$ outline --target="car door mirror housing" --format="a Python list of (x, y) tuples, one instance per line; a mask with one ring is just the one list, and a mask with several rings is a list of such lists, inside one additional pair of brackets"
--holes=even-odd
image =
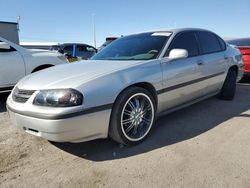
[(188, 51), (185, 49), (172, 49), (169, 54), (169, 58), (172, 59), (178, 59), (187, 58), (188, 56)]
[(9, 44), (5, 42), (0, 42), (0, 49), (9, 50), (11, 49), (9, 48), (11, 48)]

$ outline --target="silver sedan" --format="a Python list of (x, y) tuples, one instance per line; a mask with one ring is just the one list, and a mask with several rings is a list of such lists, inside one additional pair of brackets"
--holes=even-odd
[(146, 138), (154, 124), (155, 118), (160, 115), (169, 113), (209, 97), (216, 95), (225, 100), (232, 100), (235, 93), (237, 80), (241, 79), (243, 72), (242, 56), (239, 50), (226, 44), (219, 36), (212, 32), (200, 29), (174, 29), (176, 30), (156, 31), (136, 34), (120, 38), (98, 53), (90, 60), (72, 64), (61, 65), (27, 76), (16, 85), (7, 101), (8, 112), (15, 125), (26, 132), (52, 141), (63, 142), (81, 142), (95, 139), (111, 137), (115, 141), (128, 145), (137, 144)]

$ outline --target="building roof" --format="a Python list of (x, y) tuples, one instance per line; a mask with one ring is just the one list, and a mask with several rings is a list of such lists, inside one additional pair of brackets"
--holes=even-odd
[(10, 22), (4, 21), (0, 21), (0, 23), (7, 24), (13, 24), (17, 25), (19, 23), (15, 22)]

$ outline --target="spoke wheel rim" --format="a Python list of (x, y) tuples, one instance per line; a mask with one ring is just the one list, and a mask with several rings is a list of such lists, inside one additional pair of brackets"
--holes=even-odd
[(124, 135), (128, 140), (133, 141), (139, 141), (141, 140), (147, 135), (151, 128), (153, 123), (154, 117), (154, 108), (153, 104), (151, 100), (146, 94), (142, 93), (139, 93), (132, 95), (126, 102), (122, 110), (121, 117), (121, 128)]

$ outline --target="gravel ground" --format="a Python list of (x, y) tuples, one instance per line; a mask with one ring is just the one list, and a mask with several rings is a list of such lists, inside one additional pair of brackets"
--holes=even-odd
[(250, 96), (250, 83), (249, 80), (238, 85), (235, 101), (221, 101), (214, 97), (163, 117), (158, 120), (147, 140), (138, 146), (126, 147), (115, 143), (108, 139), (76, 144), (68, 143), (53, 143), (27, 134), (13, 127), (10, 122), (5, 107), (5, 102), (7, 95), (0, 94), (0, 187), (124, 187), (228, 187), (250, 187)]

